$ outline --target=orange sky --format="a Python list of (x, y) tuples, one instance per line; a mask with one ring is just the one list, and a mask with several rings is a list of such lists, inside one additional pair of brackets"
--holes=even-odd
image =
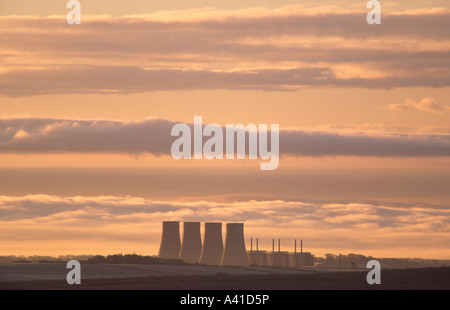
[[(215, 210), (224, 220), (245, 220), (248, 233), (270, 239), (273, 234), (286, 240), (302, 237), (315, 254), (351, 252), (375, 255), (450, 258), (450, 249), (449, 198), (444, 189), (449, 186), (450, 152), (450, 106), (449, 35), (450, 7), (447, 1), (397, 1), (382, 4), (382, 25), (367, 25), (365, 1), (317, 1), (300, 4), (296, 1), (177, 1), (163, 2), (132, 0), (126, 2), (82, 1), (82, 25), (68, 25), (65, 20), (66, 8), (49, 1), (32, 2), (5, 0), (0, 5), (0, 181), (0, 220), (1, 254), (46, 254), (135, 252), (156, 255), (159, 239), (160, 221), (168, 219), (202, 219), (202, 213), (195, 207), (179, 207), (185, 201), (195, 204), (227, 202)], [(266, 172), (259, 171), (259, 161), (175, 161), (157, 140), (166, 133), (151, 121), (192, 123), (195, 115), (202, 115), (204, 123), (233, 124), (279, 124), (283, 137), (305, 141), (314, 155), (293, 142), (293, 151), (282, 153), (279, 170), (271, 172), (278, 186)], [(142, 209), (126, 211), (128, 205), (145, 198), (144, 204), (151, 205), (162, 200), (168, 203), (167, 210)], [(116, 214), (112, 203), (98, 197), (107, 194), (120, 202), (120, 214)], [(94, 173), (92, 179), (84, 178), (69, 169), (73, 167)], [(155, 168), (166, 186), (160, 190), (153, 180)], [(224, 171), (232, 173), (253, 184), (233, 182)], [(111, 176), (129, 181), (129, 187), (110, 181)], [(189, 174), (196, 175), (192, 184), (179, 183)], [(209, 169), (211, 183), (202, 181), (204, 169)], [(141, 181), (154, 187), (149, 195), (140, 185)], [(72, 233), (54, 237), (68, 224)], [(146, 126), (151, 129), (148, 149), (145, 144)], [(72, 197), (85, 197), (82, 204), (73, 203)], [(279, 211), (295, 204), (295, 213)], [(350, 151), (342, 153), (341, 143), (346, 143)], [(304, 174), (311, 177), (311, 184), (300, 178)], [(48, 207), (59, 201), (63, 209)], [(117, 174), (115, 168), (124, 169), (123, 175)], [(136, 177), (140, 168), (147, 173)], [(261, 233), (268, 227), (273, 227), (273, 231)]]

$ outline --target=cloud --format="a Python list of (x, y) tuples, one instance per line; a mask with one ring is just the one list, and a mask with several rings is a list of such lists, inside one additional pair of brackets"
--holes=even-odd
[(0, 56), (0, 64), (4, 67), (0, 74), (0, 94), (10, 97), (68, 93), (131, 93), (162, 90), (197, 89), (250, 89), (280, 91), (296, 90), (306, 87), (362, 87), (366, 88), (423, 87), (450, 87), (448, 29), (450, 25), (450, 10), (442, 10), (389, 14), (383, 15), (383, 24), (375, 29), (367, 25), (364, 12), (343, 12), (325, 11), (309, 13), (289, 6), (270, 10), (261, 8), (232, 11), (166, 12), (150, 15), (113, 17), (109, 16), (86, 16), (81, 27), (71, 27), (64, 23), (65, 17), (48, 17), (12, 16), (0, 17), (0, 34), (4, 52)]
[[(198, 201), (188, 202), (166, 201), (156, 201), (138, 197), (104, 196), (91, 197), (87, 196), (66, 197), (46, 195), (28, 195), (26, 196), (0, 196), (0, 236), (2, 240), (2, 250), (6, 251), (15, 244), (27, 244), (32, 249), (30, 242), (50, 242), (57, 245), (62, 239), (66, 245), (79, 240), (85, 251), (97, 243), (113, 245), (122, 242), (139, 243), (139, 253), (150, 246), (155, 254), (158, 248), (161, 230), (161, 221), (166, 220), (191, 221), (200, 221), (245, 222), (247, 239), (251, 236), (259, 236), (262, 249), (265, 239), (267, 246), (272, 237), (280, 237), (285, 242), (294, 238), (304, 238), (310, 247), (327, 251), (338, 247), (364, 250), (372, 254), (380, 249), (391, 251), (407, 246), (414, 250), (420, 256), (428, 250), (448, 248), (450, 237), (450, 211), (439, 207), (382, 203), (309, 203), (298, 201), (271, 200), (231, 202)], [(443, 251), (443, 255), (449, 255), (449, 251)]]
[[(224, 71), (220, 72), (207, 70), (144, 69), (136, 67), (122, 66), (90, 66), (84, 67), (78, 66), (59, 69), (33, 70), (34, 71), (22, 70), (0, 74), (0, 87), (4, 95), (18, 96), (38, 94), (91, 93), (131, 93), (147, 91), (168, 90), (213, 89), (258, 89), (288, 91), (293, 87), (298, 87), (308, 85), (326, 85), (328, 77), (332, 78), (331, 73), (325, 68), (271, 69), (260, 69), (249, 71), (234, 71), (230, 72)], [(21, 80), (21, 84), (16, 83)]]
[(291, 91), (298, 90), (304, 87), (323, 87), (327, 86), (342, 87), (361, 87), (373, 89), (383, 88), (388, 89), (396, 87), (441, 87), (450, 86), (450, 74), (438, 75), (425, 73), (419, 76), (403, 77), (390, 76), (378, 78), (341, 78), (329, 67), (283, 69), (273, 68), (266, 68), (247, 70), (219, 71), (213, 70), (167, 69), (145, 69), (137, 67), (123, 66), (78, 66), (74, 67), (68, 66), (60, 69), (18, 70), (0, 73), (0, 93), (7, 96), (26, 96), (42, 94), (124, 94), (151, 91), (185, 90), (200, 89), (256, 90), (275, 91)]
[[(0, 119), (0, 151), (6, 153), (114, 153), (138, 154), (147, 153), (159, 156), (164, 155), (170, 155), (172, 143), (177, 138), (171, 136), (171, 129), (177, 123), (161, 119), (150, 119), (134, 122), (122, 122), (118, 121), (63, 119), (40, 118), (8, 119)], [(326, 156), (330, 155), (392, 157), (450, 156), (450, 136), (446, 134), (417, 134), (385, 133), (339, 132), (323, 130), (319, 131), (296, 129), (280, 129), (280, 155), (307, 156)]]
[(324, 131), (329, 131), (343, 133), (343, 134), (347, 133), (362, 132), (370, 134), (397, 133), (410, 134), (450, 134), (450, 126), (446, 126), (430, 125), (417, 127), (413, 126), (404, 126), (392, 125), (380, 123), (368, 123), (364, 124), (331, 124), (325, 125), (319, 128)]
[(424, 97), (420, 101), (416, 101), (410, 98), (406, 98), (404, 103), (396, 104), (392, 104), (385, 107), (386, 110), (391, 111), (403, 111), (408, 110), (421, 111), (431, 113), (441, 113), (445, 112), (450, 111), (450, 106), (445, 105), (441, 103), (438, 103), (434, 98)]
[(5, 119), (1, 121), (0, 130), (0, 149), (27, 153), (32, 152), (42, 153), (51, 152), (72, 152), (127, 153), (134, 154), (148, 152), (157, 155), (166, 154), (170, 148), (170, 131), (174, 123), (159, 119), (151, 119), (139, 122), (95, 121), (84, 120), (44, 119), (37, 118), (33, 119)]

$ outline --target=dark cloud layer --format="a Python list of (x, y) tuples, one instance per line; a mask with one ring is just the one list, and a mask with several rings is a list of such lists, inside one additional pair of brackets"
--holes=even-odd
[[(176, 137), (171, 137), (171, 129), (177, 123), (160, 119), (149, 119), (137, 122), (129, 122), (89, 120), (50, 119), (40, 118), (28, 118), (24, 119), (0, 119), (0, 152), (19, 153), (75, 152), (88, 153), (127, 153), (131, 154), (150, 153), (156, 155), (170, 155), (171, 146)], [(443, 134), (364, 134), (360, 133), (346, 134), (327, 131), (286, 130), (280, 129), (280, 155), (309, 156), (345, 155), (352, 156), (405, 157), (434, 156), (450, 156), (450, 136)]]
[(34, 71), (20, 70), (0, 74), (0, 93), (9, 96), (21, 96), (41, 94), (58, 94), (77, 93), (81, 94), (98, 93), (131, 93), (164, 90), (219, 89), (251, 89), (279, 91), (291, 91), (307, 86), (320, 86), (382, 88), (388, 89), (396, 87), (441, 87), (450, 86), (450, 73), (443, 75), (424, 74), (411, 77), (360, 78), (340, 79), (329, 68), (265, 69), (257, 69), (248, 71), (219, 72), (207, 70), (182, 70), (162, 69), (148, 70), (137, 67), (121, 66), (102, 66), (72, 67), (68, 66), (60, 69), (32, 70)]

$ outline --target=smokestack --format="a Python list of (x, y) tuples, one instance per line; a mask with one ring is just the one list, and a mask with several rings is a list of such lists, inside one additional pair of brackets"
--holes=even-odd
[(280, 239), (278, 239), (278, 252), (280, 252)]
[(219, 266), (223, 252), (222, 229), (222, 223), (205, 223), (204, 228), (205, 228), (204, 233), (203, 247), (201, 253), (199, 261), (200, 264), (213, 265)]
[(179, 258), (186, 262), (193, 263), (197, 263), (199, 259), (202, 248), (201, 238), (200, 231), (200, 222), (184, 222), (183, 227), (183, 239), (181, 249), (179, 253)]
[(294, 252), (296, 255), (297, 245), (296, 240), (295, 238), (294, 247)]
[(162, 221), (162, 235), (159, 253), (157, 257), (168, 259), (178, 258), (180, 247), (179, 221)]
[(221, 261), (221, 266), (248, 266), (249, 263), (246, 251), (244, 237), (244, 223), (227, 223), (226, 239), (223, 254)]
[(256, 238), (256, 251), (258, 251), (258, 238)]
[(303, 241), (301, 239), (301, 253), (303, 253), (302, 248)]
[(274, 252), (274, 237), (272, 240), (272, 252)]

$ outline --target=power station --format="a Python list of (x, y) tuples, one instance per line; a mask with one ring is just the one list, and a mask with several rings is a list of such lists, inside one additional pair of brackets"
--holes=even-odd
[(281, 242), (278, 238), (278, 251), (275, 251), (275, 239), (272, 239), (272, 252), (262, 251), (258, 248), (258, 238), (256, 238), (256, 251), (253, 251), (253, 237), (250, 241), (252, 247), (248, 253), (246, 249), (244, 235), (244, 223), (226, 223), (226, 229), (225, 246), (222, 237), (222, 222), (208, 222), (204, 223), (203, 244), (201, 236), (201, 222), (184, 222), (182, 244), (180, 241), (180, 222), (176, 221), (164, 221), (162, 224), (162, 235), (159, 253), (159, 258), (170, 259), (180, 259), (189, 263), (197, 263), (205, 265), (218, 266), (266, 266), (289, 267), (297, 267), (314, 266), (314, 262), (313, 255), (309, 252), (303, 252), (303, 243), (301, 240), (301, 251), (297, 253), (297, 242), (295, 239), (295, 249), (293, 253), (286, 251), (281, 251)]

